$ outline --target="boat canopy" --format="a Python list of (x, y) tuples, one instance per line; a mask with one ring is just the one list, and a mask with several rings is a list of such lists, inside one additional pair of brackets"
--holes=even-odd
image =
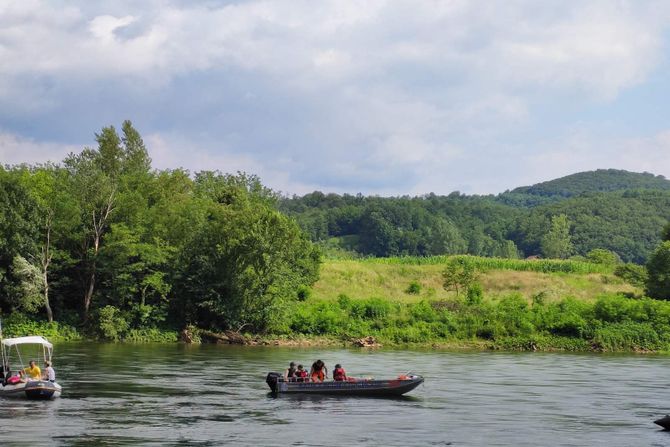
[(39, 345), (52, 350), (53, 346), (48, 340), (41, 336), (28, 336), (26, 337), (10, 338), (6, 339), (2, 339), (2, 346), (9, 347), (17, 345), (30, 344)]

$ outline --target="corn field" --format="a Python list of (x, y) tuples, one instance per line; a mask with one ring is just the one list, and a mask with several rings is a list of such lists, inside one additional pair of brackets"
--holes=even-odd
[(608, 265), (571, 260), (543, 259), (526, 260), (501, 258), (493, 258), (464, 255), (445, 256), (415, 257), (364, 258), (355, 262), (378, 264), (413, 265), (435, 265), (446, 264), (457, 260), (469, 264), (481, 271), (498, 270), (531, 271), (545, 273), (571, 273), (576, 274), (613, 273), (613, 267)]

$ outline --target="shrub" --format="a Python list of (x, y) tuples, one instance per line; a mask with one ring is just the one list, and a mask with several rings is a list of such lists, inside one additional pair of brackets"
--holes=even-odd
[(413, 295), (419, 295), (421, 291), (421, 284), (416, 281), (412, 281), (408, 286), (405, 291), (405, 293)]
[(612, 265), (621, 264), (621, 259), (618, 254), (610, 250), (598, 248), (592, 250), (587, 253), (586, 258), (589, 261), (596, 264)]
[(364, 308), (364, 317), (370, 319), (380, 318), (386, 317), (389, 313), (391, 309), (391, 303), (385, 299), (377, 298), (371, 298), (362, 302)]
[(97, 316), (97, 326), (98, 334), (104, 339), (116, 341), (128, 330), (129, 324), (118, 308), (109, 305), (99, 309)]
[(483, 288), (479, 282), (475, 282), (468, 287), (467, 291), (466, 300), (467, 305), (473, 305), (480, 304), (483, 299)]
[(611, 323), (597, 329), (593, 341), (600, 349), (609, 351), (626, 350), (653, 350), (662, 349), (666, 347), (651, 325), (644, 323), (624, 322), (626, 323)]
[(299, 301), (305, 301), (311, 297), (312, 293), (312, 292), (311, 288), (305, 285), (300, 285), (297, 290), (296, 294), (298, 302)]
[(647, 281), (648, 277), (646, 267), (632, 263), (627, 263), (617, 266), (614, 271), (614, 275), (622, 279), (628, 283), (637, 287), (644, 287)]

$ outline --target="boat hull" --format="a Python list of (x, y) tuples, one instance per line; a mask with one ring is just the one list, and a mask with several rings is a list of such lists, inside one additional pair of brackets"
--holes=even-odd
[(354, 381), (297, 382), (290, 382), (284, 381), (278, 373), (269, 373), (266, 381), (273, 393), (278, 394), (326, 395), (349, 396), (382, 397), (400, 396), (411, 391), (424, 382), (424, 378), (420, 376), (410, 376), (404, 378), (381, 380), (367, 380), (361, 379)]
[(667, 415), (664, 417), (654, 421), (654, 423), (660, 426), (666, 430), (670, 430), (670, 415)]
[(33, 400), (48, 400), (60, 397), (63, 389), (58, 383), (46, 381), (38, 380), (14, 385), (10, 385), (0, 386), (0, 396), (5, 397), (12, 397), (25, 398)]

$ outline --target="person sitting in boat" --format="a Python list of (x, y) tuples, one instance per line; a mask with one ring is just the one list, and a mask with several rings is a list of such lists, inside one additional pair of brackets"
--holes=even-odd
[(310, 377), (313, 382), (322, 382), (328, 377), (326, 365), (323, 361), (320, 359), (313, 363), (310, 373)]
[(346, 371), (342, 367), (340, 364), (336, 364), (334, 369), (333, 372), (333, 380), (338, 381), (344, 381), (348, 380), (346, 375)]
[(290, 362), (289, 368), (284, 372), (284, 379), (288, 381), (295, 381), (296, 366), (295, 362)]
[(51, 361), (46, 360), (48, 361), (45, 361), (45, 370), (43, 375), (43, 379), (51, 382), (55, 382), (55, 370), (53, 369)]
[(22, 377), (34, 380), (40, 380), (42, 375), (40, 368), (36, 364), (34, 360), (29, 361), (29, 367), (25, 368), (21, 373)]
[(296, 381), (300, 382), (304, 382), (308, 375), (307, 371), (304, 368), (302, 364), (299, 364), (295, 373), (296, 379)]
[(21, 379), (20, 374), (20, 373), (13, 374), (9, 368), (6, 372), (5, 377), (4, 385), (15, 385), (25, 381)]

